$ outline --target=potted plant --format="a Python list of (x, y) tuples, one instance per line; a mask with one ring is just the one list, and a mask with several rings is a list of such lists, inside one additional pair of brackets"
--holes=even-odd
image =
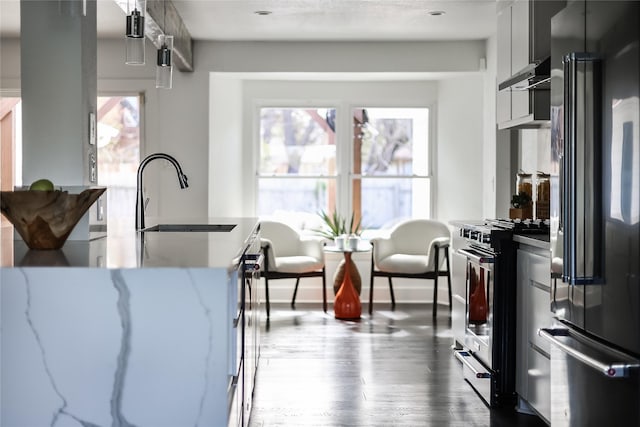
[(509, 215), (511, 219), (522, 219), (531, 218), (532, 212), (532, 200), (528, 193), (524, 192), (520, 192), (512, 196), (511, 203), (512, 207), (509, 211)]
[[(338, 249), (344, 250), (346, 245), (351, 250), (356, 250), (361, 232), (361, 221), (355, 221), (355, 216), (352, 212), (349, 222), (335, 211), (331, 215), (322, 210), (319, 214), (324, 223), (324, 227), (320, 229), (315, 229), (314, 231), (325, 238), (333, 240)], [(337, 293), (343, 281), (345, 272), (345, 263), (344, 259), (338, 265), (334, 277), (334, 293)], [(361, 278), (356, 268), (350, 268), (349, 270), (351, 281), (359, 296), (361, 290)]]
[(356, 224), (354, 212), (352, 214), (348, 226), (347, 225), (347, 220), (334, 211), (331, 215), (322, 210), (319, 214), (324, 223), (324, 228), (313, 230), (320, 235), (328, 239), (333, 240), (338, 248), (343, 249), (350, 236), (353, 242), (354, 238), (358, 239), (361, 233), (361, 224), (359, 220)]

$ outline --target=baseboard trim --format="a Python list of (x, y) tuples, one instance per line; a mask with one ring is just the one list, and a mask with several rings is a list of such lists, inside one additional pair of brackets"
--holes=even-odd
[[(431, 303), (433, 299), (433, 280), (417, 279), (393, 279), (396, 303)], [(322, 283), (320, 278), (302, 278), (300, 283), (295, 302), (306, 303), (322, 303)], [(290, 302), (295, 288), (295, 279), (279, 279), (269, 281), (270, 303), (283, 303)], [(375, 285), (374, 303), (391, 302), (387, 278), (376, 278)], [(438, 281), (438, 304), (448, 305), (448, 293), (446, 277)], [(369, 302), (369, 277), (362, 281), (361, 302)], [(335, 296), (333, 290), (333, 280), (327, 280), (327, 301), (332, 302)], [(259, 286), (260, 298), (264, 302), (265, 294), (264, 279), (261, 279)]]

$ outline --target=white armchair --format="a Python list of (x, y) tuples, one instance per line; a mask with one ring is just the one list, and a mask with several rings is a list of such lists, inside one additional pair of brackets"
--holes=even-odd
[(446, 276), (448, 280), (449, 302), (449, 307), (451, 311), (451, 282), (449, 256), (450, 232), (447, 226), (440, 221), (421, 219), (403, 221), (396, 225), (390, 232), (389, 237), (380, 237), (370, 240), (373, 246), (372, 255), (369, 304), (369, 313), (372, 314), (374, 282), (374, 277), (387, 277), (393, 307), (395, 307), (395, 298), (393, 290), (392, 277), (427, 279), (434, 279), (433, 308), (433, 318), (437, 312), (437, 299), (438, 277)]
[(296, 296), (301, 277), (322, 277), (323, 309), (327, 311), (325, 267), (323, 248), (324, 244), (322, 238), (311, 236), (302, 236), (294, 229), (284, 223), (275, 221), (260, 221), (261, 245), (265, 258), (264, 270), (260, 273), (265, 280), (265, 294), (267, 318), (270, 313), (269, 288), (269, 280), (276, 279), (296, 279), (291, 305), (294, 309)]

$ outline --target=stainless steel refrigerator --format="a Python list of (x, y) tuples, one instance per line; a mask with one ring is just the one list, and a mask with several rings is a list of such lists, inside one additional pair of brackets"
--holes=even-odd
[(566, 7), (552, 18), (551, 66), (551, 150), (553, 173), (551, 187), (551, 273), (552, 277), (551, 302), (555, 326), (538, 332), (551, 342), (551, 426), (640, 425), (640, 59), (640, 1), (567, 1)]

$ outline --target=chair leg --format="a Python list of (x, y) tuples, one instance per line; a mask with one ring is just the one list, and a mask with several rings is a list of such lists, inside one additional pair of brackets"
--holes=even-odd
[(326, 272), (324, 266), (323, 268), (322, 280), (323, 304), (323, 309), (326, 314), (327, 311), (327, 304), (326, 285)]
[(392, 278), (390, 277), (388, 277), (389, 287), (392, 304), (392, 309), (396, 308), (395, 307), (395, 297), (393, 289)]
[(434, 278), (434, 285), (433, 302), (433, 306), (432, 317), (435, 318), (437, 314), (437, 298), (438, 278), (438, 274), (436, 271), (436, 274)]
[(434, 285), (433, 298), (432, 317), (435, 318), (437, 314), (437, 293), (438, 287), (439, 265), (439, 251), (437, 245), (435, 248), (435, 270)]
[(372, 250), (371, 267), (370, 275), (370, 279), (369, 300), (369, 312), (370, 316), (372, 314), (373, 300), (374, 274), (374, 267), (373, 252), (373, 248)]
[(266, 306), (266, 310), (267, 318), (269, 318), (270, 314), (270, 307), (269, 292), (268, 279), (265, 275), (264, 280), (265, 278), (265, 292)]
[(300, 277), (297, 277), (293, 295), (292, 299), (291, 304), (292, 309), (295, 308), (295, 301), (297, 293), (300, 280)]
[(450, 264), (449, 253), (448, 248), (445, 248), (445, 256), (447, 272), (446, 272), (448, 284), (449, 309), (450, 313), (452, 309), (452, 290), (450, 268)]

